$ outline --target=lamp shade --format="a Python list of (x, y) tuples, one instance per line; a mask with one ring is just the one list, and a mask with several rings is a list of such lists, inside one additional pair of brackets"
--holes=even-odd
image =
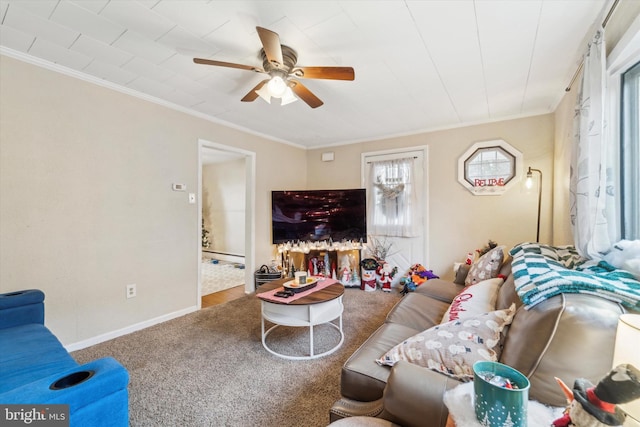
[[(630, 364), (637, 368), (640, 368), (640, 351), (637, 346), (640, 342), (640, 314), (624, 314), (619, 317), (614, 352), (613, 363), (613, 367), (623, 364)], [(628, 415), (628, 419), (624, 426), (640, 426), (640, 399), (618, 406)]]

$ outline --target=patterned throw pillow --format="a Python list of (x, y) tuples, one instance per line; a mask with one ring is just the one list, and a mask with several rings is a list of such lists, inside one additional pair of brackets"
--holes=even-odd
[(494, 278), (498, 276), (499, 271), (504, 259), (504, 254), (505, 246), (497, 246), (486, 253), (473, 263), (465, 280), (465, 285), (471, 285), (487, 279)]
[(441, 323), (467, 318), (489, 312), (495, 310), (496, 302), (499, 288), (504, 283), (504, 279), (500, 278), (493, 278), (474, 284), (463, 289), (454, 299), (442, 318)]
[(375, 361), (381, 365), (392, 366), (400, 360), (404, 360), (442, 373), (463, 381), (469, 381), (473, 379), (473, 372), (472, 367), (475, 362), (481, 360), (497, 361), (501, 350), (499, 346), (501, 330), (512, 322), (515, 311), (515, 303), (510, 308), (486, 313), (463, 320), (456, 320), (435, 326), (412, 337), (397, 345)]

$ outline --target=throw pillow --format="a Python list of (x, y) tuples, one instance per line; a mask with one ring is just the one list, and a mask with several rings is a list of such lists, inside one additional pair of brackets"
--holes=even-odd
[(493, 278), (474, 284), (463, 289), (455, 298), (443, 316), (441, 323), (443, 323), (459, 319), (463, 319), (495, 310), (496, 302), (499, 288), (505, 280), (501, 278)]
[(465, 280), (465, 285), (470, 285), (488, 279), (497, 277), (501, 266), (503, 262), (505, 246), (498, 246), (489, 251), (473, 263)]
[(470, 265), (465, 264), (461, 264), (457, 269), (455, 272), (455, 277), (453, 282), (456, 284), (460, 285), (464, 285), (465, 284), (465, 280), (467, 276), (470, 269)]
[(435, 326), (414, 336), (395, 346), (375, 362), (381, 365), (392, 366), (400, 360), (404, 360), (442, 373), (463, 381), (473, 380), (473, 372), (472, 367), (475, 362), (481, 360), (497, 361), (501, 350), (499, 346), (501, 330), (512, 322), (515, 311), (515, 303), (510, 308), (486, 313), (463, 320), (456, 320)]

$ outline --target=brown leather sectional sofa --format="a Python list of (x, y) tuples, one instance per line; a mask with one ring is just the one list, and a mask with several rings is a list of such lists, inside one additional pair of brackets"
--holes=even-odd
[[(529, 397), (542, 403), (557, 406), (565, 406), (566, 400), (553, 377), (558, 377), (570, 385), (577, 378), (586, 378), (595, 383), (611, 369), (617, 321), (620, 314), (628, 311), (621, 305), (599, 297), (582, 294), (560, 294), (526, 310), (516, 293), (510, 259), (503, 264), (501, 271), (507, 278), (499, 290), (496, 309), (508, 308), (512, 303), (516, 304), (517, 310), (512, 323), (504, 332), (503, 348), (499, 362), (512, 366), (527, 376), (531, 383)], [(341, 397), (330, 410), (330, 421), (353, 416), (371, 416), (385, 419), (404, 426), (423, 425), (427, 419), (430, 426), (445, 426), (448, 412), (442, 400), (445, 391), (460, 384), (458, 380), (425, 368), (409, 368), (410, 375), (397, 378), (413, 378), (418, 387), (408, 387), (412, 395), (392, 397), (397, 402), (406, 401), (401, 416), (386, 410), (382, 396), (391, 371), (389, 367), (379, 365), (374, 361), (398, 343), (439, 323), (454, 298), (464, 287), (438, 278), (432, 279), (418, 287), (416, 291), (403, 297), (389, 313), (384, 323), (353, 354), (344, 364), (341, 374)], [(392, 395), (388, 389), (385, 393), (387, 406)]]

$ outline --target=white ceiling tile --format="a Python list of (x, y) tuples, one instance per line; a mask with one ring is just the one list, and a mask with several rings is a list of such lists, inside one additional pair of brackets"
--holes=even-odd
[(204, 100), (201, 98), (191, 95), (180, 90), (175, 90), (167, 95), (167, 99), (173, 103), (187, 107), (192, 107), (192, 106), (203, 102)]
[[(417, 27), (426, 46), (425, 54), (431, 58), (437, 71), (437, 76), (441, 81), (453, 104), (460, 121), (470, 120), (475, 121), (481, 117), (488, 118), (487, 97), (478, 40), (475, 14), (473, 2), (432, 1), (432, 2), (411, 2), (411, 11), (415, 19)], [(445, 43), (440, 41), (444, 39)]]
[(2, 22), (4, 18), (4, 16), (9, 5), (9, 2), (5, 0), (0, 0), (0, 22)]
[(262, 61), (259, 57), (259, 53), (262, 46), (254, 26), (250, 27), (244, 26), (240, 27), (231, 22), (228, 22), (214, 30), (202, 39), (217, 47), (216, 51), (211, 52), (211, 59), (247, 64), (253, 64), (262, 66)]
[(305, 30), (305, 35), (311, 40), (314, 46), (310, 46), (305, 49), (313, 49), (314, 56), (325, 55), (333, 59), (331, 62), (326, 65), (347, 65), (348, 59), (347, 55), (351, 55), (353, 51), (349, 46), (352, 41), (360, 41), (362, 36), (353, 22), (346, 13), (339, 13), (324, 21)]
[(91, 62), (92, 58), (82, 54), (62, 47), (54, 43), (49, 42), (43, 39), (38, 38), (30, 48), (29, 53), (36, 56), (61, 65), (77, 70), (81, 70), (87, 66)]
[(81, 35), (73, 44), (70, 49), (86, 55), (99, 58), (103, 62), (109, 63), (116, 66), (120, 66), (133, 58), (132, 54), (126, 52), (97, 40)]
[(145, 6), (136, 1), (110, 1), (99, 14), (126, 28), (130, 29), (135, 28), (136, 32), (149, 38), (155, 40), (170, 30), (175, 24), (168, 19), (162, 16)]
[(214, 117), (219, 115), (225, 112), (226, 108), (218, 103), (214, 101), (207, 101), (207, 102), (194, 106), (195, 110)]
[[(601, 3), (594, 2), (589, 8), (582, 8), (576, 11), (575, 4), (571, 1), (544, 1), (541, 13), (541, 20), (535, 47), (528, 85), (526, 89), (523, 107), (525, 111), (530, 108), (534, 108), (542, 102), (542, 98), (546, 100), (553, 99), (547, 106), (554, 109), (558, 101), (564, 94), (564, 89), (569, 83), (579, 64), (579, 59), (587, 46), (580, 46), (585, 35), (579, 28), (586, 22), (592, 22), (597, 19), (600, 13)], [(557, 28), (563, 28), (562, 37), (557, 37)], [(541, 97), (541, 93), (554, 93), (551, 97)], [(567, 52), (571, 52), (570, 56), (566, 58)]]
[(27, 52), (29, 48), (33, 43), (35, 39), (35, 36), (28, 34), (10, 27), (4, 25), (0, 25), (0, 40), (3, 46), (19, 51), (23, 52)]
[(520, 114), (525, 87), (527, 81), (540, 18), (541, 1), (530, 1), (517, 3), (491, 0), (476, 3), (476, 9), (478, 29), (490, 115), (494, 117), (504, 116), (509, 110), (513, 114)]
[(140, 76), (127, 84), (128, 87), (146, 94), (156, 97), (160, 99), (166, 99), (167, 96), (175, 90), (169, 86), (153, 80)]
[(215, 45), (199, 38), (193, 34), (179, 27), (175, 27), (156, 41), (159, 44), (165, 46), (181, 54), (193, 57), (202, 57), (207, 58), (220, 49)]
[(83, 71), (90, 74), (119, 85), (125, 86), (130, 82), (137, 78), (137, 75), (121, 68), (108, 63), (95, 60), (88, 65)]
[(96, 14), (99, 14), (106, 6), (110, 0), (67, 0), (80, 7)]
[(48, 19), (54, 10), (56, 6), (57, 2), (50, 1), (34, 0), (11, 0), (6, 2), (12, 6), (10, 7), (16, 7), (23, 10), (28, 12), (43, 19)]
[(101, 16), (68, 1), (61, 1), (51, 16), (51, 20), (65, 26), (79, 31), (84, 35), (108, 44), (113, 43), (126, 29), (122, 26), (114, 23)]
[(139, 75), (145, 76), (150, 79), (159, 82), (163, 82), (175, 74), (173, 71), (157, 66), (143, 58), (135, 57), (130, 61), (123, 65), (122, 68)]
[(166, 60), (176, 52), (168, 48), (146, 38), (130, 30), (129, 30), (113, 43), (113, 46), (117, 47), (136, 56), (139, 56), (150, 61), (155, 64), (159, 63)]
[(178, 74), (180, 74), (192, 79), (197, 80), (202, 78), (209, 74), (212, 67), (208, 67), (200, 64), (195, 64), (192, 58), (179, 54), (174, 55), (159, 64), (162, 67), (173, 71)]
[(185, 30), (201, 38), (224, 24), (230, 19), (228, 14), (221, 13), (222, 6), (216, 10), (216, 4), (209, 4), (205, 1), (190, 1), (189, 7), (185, 7), (181, 2), (170, 0), (167, 0), (158, 2), (153, 8), (154, 12), (176, 23)]
[(206, 92), (210, 90), (210, 89), (198, 82), (194, 80), (179, 74), (175, 74), (164, 82), (164, 83), (176, 88), (189, 94), (195, 96), (199, 96)]
[(320, 25), (338, 15), (343, 13), (340, 2), (336, 1), (310, 2), (298, 2), (285, 1), (276, 3), (282, 3), (282, 10), (285, 16), (295, 24), (299, 28), (305, 32), (317, 25)]
[(72, 30), (33, 14), (25, 9), (17, 8), (13, 2), (7, 11), (3, 24), (27, 33), (32, 34), (64, 47), (69, 47), (74, 40), (79, 36), (79, 31)]

